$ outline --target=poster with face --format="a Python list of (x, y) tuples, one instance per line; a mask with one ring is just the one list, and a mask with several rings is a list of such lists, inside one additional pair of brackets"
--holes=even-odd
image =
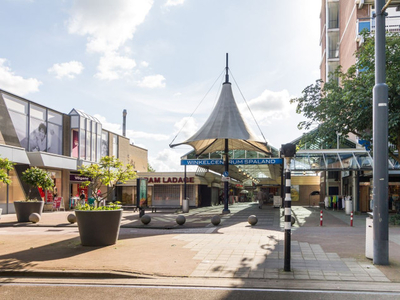
[(44, 122), (44, 121), (32, 118), (31, 117), (30, 124), (29, 145), (29, 151), (35, 152), (36, 151), (47, 151), (47, 127)]

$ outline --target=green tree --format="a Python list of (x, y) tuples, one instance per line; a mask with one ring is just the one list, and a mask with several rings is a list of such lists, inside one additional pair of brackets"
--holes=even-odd
[[(136, 172), (131, 164), (124, 165), (119, 159), (112, 156), (103, 156), (98, 164), (93, 164), (85, 166), (81, 166), (79, 170), (81, 175), (89, 178), (91, 181), (86, 181), (82, 183), (82, 186), (88, 187), (91, 193), (91, 196), (95, 199), (97, 208), (100, 204), (101, 200), (108, 197), (115, 188), (117, 183), (124, 183), (128, 180), (134, 179), (136, 176)], [(101, 193), (99, 189), (103, 186), (109, 187), (106, 192)]]
[(150, 172), (156, 172), (154, 168), (153, 170), (153, 167), (148, 163), (147, 171)]
[[(310, 129), (317, 127), (310, 135), (305, 135), (305, 140), (314, 140), (318, 139), (326, 145), (336, 145), (336, 131), (347, 137), (351, 133), (362, 139), (372, 142), (372, 91), (375, 84), (375, 58), (374, 49), (375, 41), (373, 35), (363, 32), (364, 43), (354, 54), (357, 62), (344, 73), (340, 67), (334, 72), (330, 74), (328, 82), (317, 80), (315, 84), (307, 86), (303, 91), (301, 97), (292, 99), (290, 103), (297, 103), (297, 113), (301, 114), (308, 119), (297, 124), (300, 129)], [(389, 151), (390, 157), (400, 162), (398, 154), (400, 149), (400, 33), (391, 33), (386, 35), (386, 73), (389, 99), (388, 138), (390, 144)]]
[(14, 163), (13, 163), (6, 158), (0, 158), (0, 182), (7, 184), (10, 184), (11, 182), (10, 177), (9, 179), (8, 171), (12, 170), (13, 168)]
[(26, 200), (30, 199), (32, 188), (41, 188), (44, 190), (52, 190), (54, 186), (54, 182), (52, 178), (51, 177), (50, 173), (42, 169), (35, 167), (30, 167), (30, 168), (23, 172), (22, 175), (22, 180), (30, 186), (29, 191), (27, 195), (26, 196)]

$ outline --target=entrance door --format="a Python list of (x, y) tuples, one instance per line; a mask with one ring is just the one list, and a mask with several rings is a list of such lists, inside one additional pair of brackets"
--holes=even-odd
[(369, 209), (369, 186), (360, 186), (360, 200), (359, 198), (360, 204), (360, 211), (363, 212), (367, 212)]

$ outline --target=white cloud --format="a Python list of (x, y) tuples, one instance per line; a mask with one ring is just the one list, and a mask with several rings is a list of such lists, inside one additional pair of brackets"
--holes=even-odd
[(61, 79), (64, 77), (71, 78), (71, 79), (80, 74), (84, 68), (81, 62), (75, 61), (71, 61), (65, 63), (55, 64), (50, 68), (48, 70), (49, 73), (55, 74), (56, 78)]
[(36, 79), (32, 78), (24, 79), (23, 77), (15, 75), (7, 65), (6, 67), (6, 59), (0, 57), (0, 88), (2, 89), (22, 96), (30, 93), (39, 91), (39, 86), (43, 83)]
[[(158, 141), (162, 141), (170, 139), (170, 135), (160, 134), (156, 134), (139, 131), (130, 130), (126, 130), (126, 137), (133, 141), (136, 139), (149, 139), (153, 141), (155, 140)], [(105, 117), (97, 114), (93, 116), (98, 119), (101, 123), (103, 128), (112, 132), (122, 135), (122, 116), (121, 119), (121, 124), (113, 123), (108, 122)]]
[(184, 140), (185, 140), (193, 135), (198, 129), (198, 125), (196, 121), (193, 117), (184, 117), (179, 121), (174, 124), (174, 126), (176, 129), (175, 135), (179, 132), (179, 141)]
[[(288, 119), (290, 117), (290, 113), (294, 108), (290, 104), (290, 99), (292, 98), (287, 90), (283, 90), (279, 92), (275, 92), (267, 90), (264, 90), (261, 95), (247, 102), (257, 122), (261, 124), (268, 124), (276, 120)], [(238, 106), (241, 112), (248, 118), (253, 119), (246, 105), (243, 103)]]
[(144, 77), (141, 81), (138, 82), (138, 86), (148, 88), (164, 88), (166, 85), (164, 81), (166, 81), (165, 80), (164, 76), (158, 74), (156, 75), (148, 76)]
[(184, 0), (167, 0), (167, 3), (166, 1), (165, 6), (174, 6), (181, 5), (186, 1)]
[(158, 172), (178, 171), (183, 170), (182, 166), (180, 166), (180, 158), (182, 155), (177, 151), (167, 148), (159, 152), (158, 153), (156, 157), (149, 157), (149, 162), (152, 167)]
[(153, 4), (153, 0), (116, 0), (112, 1), (106, 0), (81, 0), (75, 1), (71, 12), (71, 16), (68, 22), (68, 27), (69, 33), (87, 36), (87, 50), (90, 52), (97, 52), (104, 53), (117, 50), (128, 40), (132, 39), (137, 27), (142, 23), (149, 12)]
[(136, 64), (135, 60), (130, 58), (121, 56), (114, 52), (111, 52), (101, 57), (100, 62), (97, 68), (99, 72), (95, 74), (95, 77), (104, 80), (113, 80), (118, 79), (122, 77), (129, 76), (132, 72), (133, 68), (135, 68)]
[(127, 136), (128, 137), (132, 139), (149, 139), (153, 141), (156, 140), (156, 141), (160, 141), (169, 140), (170, 136), (169, 135), (161, 134), (155, 134), (139, 131), (127, 130), (126, 134)]
[(141, 64), (141, 66), (146, 67), (150, 66), (149, 65), (149, 63), (145, 61), (142, 61)]
[[(102, 128), (118, 134), (122, 134), (122, 124), (120, 124), (112, 123), (108, 122), (105, 117), (97, 114), (95, 114), (94, 117), (98, 119), (102, 125)], [(121, 117), (121, 123), (122, 123), (122, 115)]]

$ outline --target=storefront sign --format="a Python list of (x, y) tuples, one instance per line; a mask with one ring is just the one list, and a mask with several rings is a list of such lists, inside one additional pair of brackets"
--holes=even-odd
[(83, 176), (75, 174), (70, 174), (70, 181), (77, 181), (79, 182), (90, 181), (90, 178), (88, 177)]
[[(263, 165), (268, 164), (266, 165), (275, 164), (282, 164), (282, 159), (280, 158), (264, 158), (262, 159), (230, 159), (229, 162), (230, 165)], [(222, 159), (191, 159), (187, 160), (181, 160), (181, 165), (223, 165), (224, 163)]]
[[(184, 183), (184, 178), (182, 177), (145, 177), (145, 179), (148, 179), (148, 183), (158, 183), (162, 184), (171, 183)], [(186, 183), (194, 183), (194, 177), (187, 177), (186, 179)]]

